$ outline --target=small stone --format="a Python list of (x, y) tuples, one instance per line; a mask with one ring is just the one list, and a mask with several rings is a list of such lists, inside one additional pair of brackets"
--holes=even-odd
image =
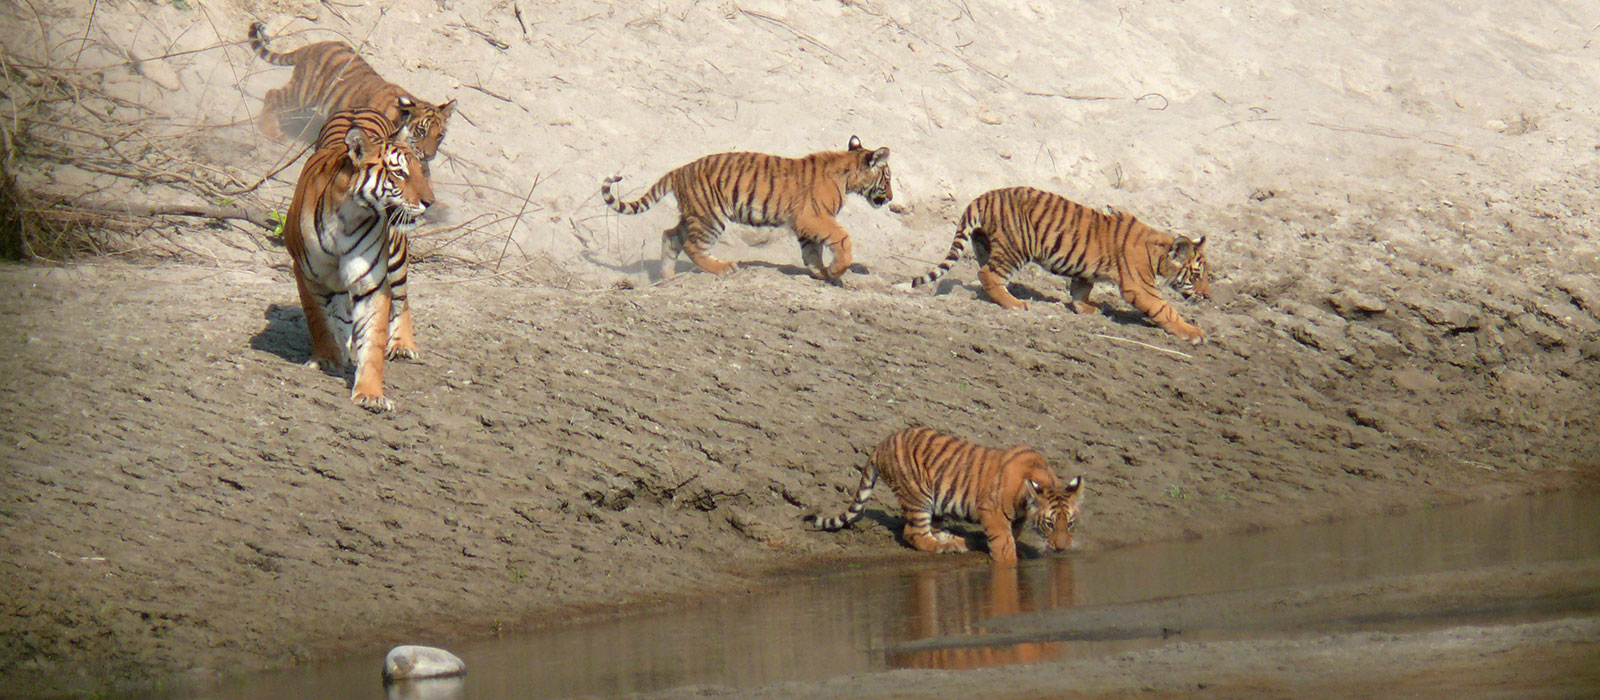
[(465, 667), (461, 659), (448, 651), (431, 647), (412, 645), (402, 645), (391, 649), (386, 656), (383, 667), (383, 676), (386, 681), (409, 679), (431, 678), (460, 675), (465, 673)]
[(1387, 304), (1375, 296), (1353, 289), (1346, 288), (1329, 296), (1327, 301), (1339, 315), (1347, 319), (1354, 319), (1369, 315), (1385, 313), (1388, 309)]
[(1470, 331), (1479, 329), (1480, 322), (1476, 310), (1465, 304), (1444, 300), (1433, 300), (1425, 299), (1412, 304), (1424, 319), (1433, 325), (1442, 326), (1452, 331)]

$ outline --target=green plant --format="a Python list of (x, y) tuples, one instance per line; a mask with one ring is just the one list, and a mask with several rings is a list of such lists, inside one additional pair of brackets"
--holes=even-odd
[(274, 224), (273, 230), (269, 235), (270, 238), (281, 239), (284, 235), (284, 231), (286, 220), (285, 216), (276, 211), (271, 211), (267, 213), (268, 220)]

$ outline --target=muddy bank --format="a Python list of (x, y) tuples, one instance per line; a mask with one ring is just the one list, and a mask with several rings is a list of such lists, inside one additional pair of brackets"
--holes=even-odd
[(1026, 314), (1001, 314), (969, 292), (936, 297), (887, 291), (868, 275), (844, 290), (820, 285), (788, 269), (755, 269), (721, 280), (693, 274), (672, 285), (638, 290), (571, 291), (443, 283), (418, 275), (419, 362), (396, 364), (387, 378), (398, 412), (374, 417), (350, 405), (342, 382), (299, 365), (310, 354), (286, 269), (90, 266), (0, 269), (0, 412), (11, 436), (0, 447), (4, 557), (4, 664), (14, 687), (57, 690), (177, 674), (196, 677), (302, 662), (390, 643), (481, 635), (538, 623), (554, 610), (753, 585), (742, 573), (820, 556), (913, 557), (896, 542), (897, 515), (880, 501), (860, 527), (836, 535), (806, 531), (801, 514), (841, 507), (855, 483), (849, 469), (881, 435), (912, 420), (936, 424), (994, 444), (1029, 443), (1090, 485), (1081, 538), (1091, 548), (1593, 482), (1586, 458), (1597, 368), (1570, 341), (1529, 343), (1519, 362), (1545, 388), (1532, 394), (1484, 359), (1474, 336), (1399, 310), (1350, 323), (1411, 341), (1383, 366), (1336, 358), (1250, 317), (1251, 299), (1184, 307), (1203, 327), (1220, 329), (1206, 347), (1181, 346), (1148, 327), (1041, 305)]

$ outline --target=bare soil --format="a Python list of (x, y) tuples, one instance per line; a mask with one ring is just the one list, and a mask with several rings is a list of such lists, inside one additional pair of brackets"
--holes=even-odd
[[(825, 557), (915, 557), (897, 542), (897, 513), (881, 505), (870, 524), (837, 534), (808, 532), (799, 517), (844, 506), (862, 453), (891, 431), (919, 421), (997, 445), (1030, 443), (1088, 484), (1083, 547), (1104, 547), (1597, 483), (1600, 369), (1600, 196), (1595, 191), (1600, 9), (1554, 1), (1462, 10), (1423, 0), (1377, 0), (1316, 9), (1275, 2), (944, 4), (809, 3), (396, 2), (387, 6), (243, 1), (155, 5), (78, 2), (1, 8), (8, 111), (33, 92), (73, 86), (41, 79), (47, 64), (116, 98), (89, 108), (139, 114), (140, 151), (66, 129), (17, 131), (19, 188), (62, 196), (106, 195), (136, 202), (210, 202), (169, 177), (118, 178), (115, 154), (255, 187), (237, 195), (242, 206), (286, 207), (297, 167), (269, 176), (296, 148), (260, 139), (249, 122), (263, 92), (288, 78), (238, 46), (251, 19), (267, 19), (284, 46), (342, 35), (359, 44), (382, 73), (429, 99), (463, 101), (435, 170), (442, 228), (420, 234), (414, 289), (421, 360), (393, 365), (386, 380), (399, 411), (375, 417), (351, 405), (343, 378), (314, 372), (286, 256), (251, 224), (115, 218), (121, 260), (0, 266), (0, 677), (9, 695), (48, 695), (310, 662), (359, 647), (499, 633), (586, 611), (758, 585), (759, 573)], [(1105, 315), (1067, 313), (1061, 282), (1034, 272), (1016, 280), (1032, 310), (1004, 314), (977, 291), (969, 261), (931, 293), (891, 289), (947, 249), (954, 215), (985, 189), (1029, 183), (1209, 239), (1215, 298), (1177, 305), (1213, 342), (1191, 348), (1146, 325), (1104, 285)], [(623, 172), (636, 189), (691, 157), (730, 149), (792, 154), (840, 148), (851, 134), (895, 150), (894, 209), (845, 208), (859, 263), (840, 289), (805, 278), (787, 233), (732, 230), (717, 254), (752, 263), (728, 279), (693, 273), (655, 287), (647, 274), (673, 204), (636, 218), (607, 217), (594, 192), (602, 176)], [(1472, 664), (1500, 644), (1492, 633), (1453, 631)], [(75, 103), (60, 96), (24, 105), (40, 120)], [(1569, 639), (1591, 654), (1593, 627), (1549, 628)]]

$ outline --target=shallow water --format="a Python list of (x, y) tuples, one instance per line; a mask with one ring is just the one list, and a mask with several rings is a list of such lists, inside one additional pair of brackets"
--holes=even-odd
[[(646, 692), (689, 685), (751, 686), (905, 667), (956, 668), (1100, 655), (1165, 643), (1158, 631), (1099, 641), (1033, 641), (995, 646), (961, 645), (961, 636), (985, 631), (983, 621), (1050, 609), (1111, 605), (1189, 596), (1305, 586), (1505, 565), (1600, 559), (1600, 494), (1567, 493), (1413, 511), (1241, 535), (1159, 543), (1108, 551), (1025, 560), (1016, 570), (993, 569), (980, 559), (930, 556), (906, 566), (847, 566), (790, 575), (768, 590), (623, 618), (568, 626), (494, 640), (451, 645), (470, 670), (464, 679), (391, 687), (388, 697), (528, 699)], [(378, 676), (384, 648), (357, 659), (238, 679), (200, 694), (168, 693), (160, 698), (206, 697), (224, 699), (387, 697)], [(907, 644), (939, 637), (941, 644)], [(1445, 615), (1431, 624), (1451, 623)]]

